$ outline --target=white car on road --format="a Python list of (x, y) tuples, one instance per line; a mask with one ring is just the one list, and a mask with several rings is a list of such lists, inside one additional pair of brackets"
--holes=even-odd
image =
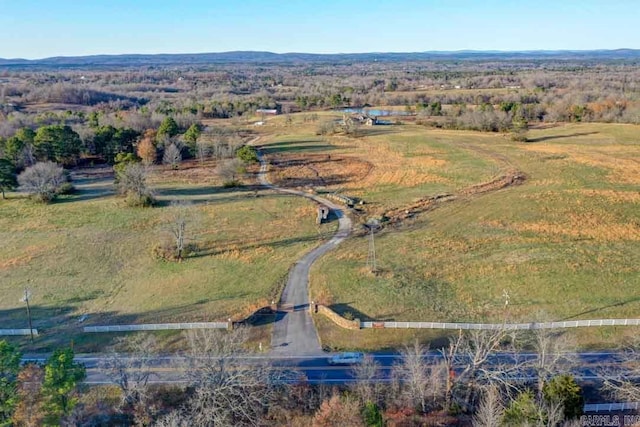
[(348, 365), (359, 364), (363, 362), (364, 358), (364, 354), (360, 352), (343, 352), (333, 356), (328, 359), (328, 363), (331, 365)]

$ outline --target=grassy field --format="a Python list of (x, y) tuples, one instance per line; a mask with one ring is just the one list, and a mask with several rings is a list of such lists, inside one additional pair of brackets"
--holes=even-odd
[[(237, 317), (269, 302), (282, 283), (292, 263), (334, 229), (335, 224), (315, 225), (315, 205), (300, 198), (283, 195), (249, 186), (236, 189), (223, 189), (209, 168), (184, 168), (186, 170), (157, 172), (151, 181), (161, 205), (151, 209), (127, 208), (119, 198), (110, 193), (110, 180), (79, 179), (79, 192), (44, 207), (14, 194), (0, 204), (0, 313), (4, 327), (26, 327), (25, 309), (19, 298), (26, 285), (32, 290), (33, 326), (65, 337), (85, 324), (187, 321), (210, 321)], [(186, 228), (197, 248), (195, 255), (180, 263), (162, 261), (154, 258), (152, 248), (167, 237), (168, 202), (176, 199), (193, 201), (191, 219)], [(86, 314), (88, 318), (80, 325), (79, 317)]]
[[(303, 187), (308, 186), (320, 191), (337, 191), (345, 195), (362, 199), (366, 202), (368, 215), (379, 215), (390, 209), (402, 206), (427, 195), (456, 191), (466, 187), (489, 179), (500, 172), (502, 160), (479, 155), (465, 146), (481, 139), (492, 140), (496, 136), (445, 132), (441, 132), (437, 135), (426, 133), (423, 128), (416, 126), (379, 126), (360, 129), (364, 136), (357, 138), (338, 136), (317, 136), (316, 132), (319, 123), (298, 125), (292, 128), (278, 128), (261, 142), (270, 162), (270, 180), (284, 186)], [(328, 115), (320, 118), (319, 122), (340, 117)]]
[[(368, 197), (380, 204), (401, 204), (414, 196), (463, 188), (497, 173), (500, 167), (515, 168), (528, 176), (524, 184), (476, 196), (463, 197), (407, 221), (399, 227), (387, 228), (375, 237), (380, 273), (374, 276), (365, 269), (369, 241), (364, 237), (351, 238), (313, 267), (311, 280), (312, 298), (331, 304), (338, 311), (367, 319), (457, 321), (519, 321), (638, 317), (640, 310), (640, 225), (638, 218), (640, 203), (640, 145), (637, 138), (640, 128), (626, 125), (599, 125), (575, 124), (530, 131), (530, 143), (517, 143), (499, 135), (429, 130), (412, 126), (399, 126), (399, 133), (359, 139), (352, 149), (356, 153), (360, 146), (405, 147), (404, 153), (438, 153), (438, 159), (467, 158), (472, 167), (466, 175), (461, 165), (457, 173), (447, 172), (446, 187), (409, 180), (398, 179), (395, 192), (367, 186)], [(612, 342), (629, 330), (613, 329), (606, 331), (581, 331), (576, 335), (584, 345)], [(381, 333), (369, 339), (360, 334), (361, 348), (389, 345), (390, 340)], [(407, 177), (407, 162), (388, 156), (385, 168)], [(340, 333), (322, 335), (326, 345), (340, 347), (343, 342), (356, 342)], [(504, 309), (504, 291), (509, 295), (509, 310)], [(440, 164), (454, 168), (455, 161), (448, 160)]]
[[(293, 115), (293, 125), (287, 125), (284, 117), (271, 118), (256, 131), (270, 163), (270, 179), (281, 185), (343, 194), (366, 201), (357, 207), (355, 235), (319, 261), (311, 272), (311, 297), (361, 319), (459, 321), (519, 321), (638, 317), (640, 310), (640, 191), (640, 128), (626, 125), (573, 124), (530, 130), (528, 143), (517, 143), (500, 134), (433, 130), (411, 124), (363, 128), (360, 138), (316, 135), (320, 123), (340, 116), (321, 112), (317, 122), (302, 121), (302, 115)], [(161, 206), (151, 209), (129, 209), (111, 193), (110, 180), (77, 179), (81, 191), (46, 207), (13, 195), (0, 205), (0, 314), (6, 327), (25, 327), (25, 309), (19, 298), (25, 285), (32, 289), (35, 326), (49, 332), (40, 342), (42, 348), (71, 336), (90, 349), (96, 339), (74, 334), (85, 324), (227, 319), (264, 305), (276, 295), (291, 263), (335, 229), (335, 224), (315, 225), (315, 206), (309, 201), (262, 190), (249, 184), (239, 189), (223, 189), (209, 164), (202, 168), (191, 162), (177, 171), (158, 170), (151, 181)], [(439, 331), (344, 331), (321, 318), (315, 319), (326, 348), (389, 348), (417, 338), (438, 343), (446, 336)], [(193, 201), (190, 228), (197, 253), (180, 264), (155, 260), (151, 249), (165, 238), (169, 201), (179, 199)], [(404, 212), (426, 198), (442, 193), (453, 194), (454, 200), (389, 226), (375, 236), (380, 273), (372, 275), (365, 267), (369, 244), (357, 224), (395, 212)], [(612, 345), (633, 329), (600, 328), (572, 332), (584, 346)], [(477, 186), (510, 172), (522, 173), (527, 179), (520, 185), (478, 194)], [(255, 341), (268, 341), (268, 325), (256, 331)], [(171, 346), (179, 341), (178, 334), (168, 332), (163, 338)], [(509, 295), (509, 309), (505, 310), (504, 292)]]

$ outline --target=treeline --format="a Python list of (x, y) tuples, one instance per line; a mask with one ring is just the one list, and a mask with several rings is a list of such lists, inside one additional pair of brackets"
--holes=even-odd
[(413, 109), (422, 104), (438, 102), (447, 108), (463, 104), (472, 109), (485, 104), (497, 106), (504, 102), (516, 102), (526, 105), (537, 105), (540, 120), (551, 121), (570, 120), (638, 123), (640, 114), (640, 68), (632, 64), (597, 63), (551, 60), (547, 62), (506, 61), (450, 63), (445, 61), (439, 62), (359, 63), (334, 65), (320, 64), (255, 65), (225, 64), (214, 68), (200, 67), (155, 68), (115, 71), (5, 72), (1, 74), (4, 81), (0, 88), (0, 109), (7, 116), (35, 103), (61, 103), (95, 108), (108, 111), (138, 111), (151, 114), (189, 114), (200, 117), (228, 118), (252, 113), (258, 108), (275, 108), (278, 104), (296, 111), (355, 106), (402, 106)]
[(200, 134), (201, 128), (196, 118), (192, 116), (177, 115), (176, 117), (144, 112), (122, 115), (94, 111), (90, 114), (66, 112), (62, 113), (47, 113), (37, 116), (37, 120), (14, 120), (4, 130), (5, 136), (0, 136), (0, 157), (9, 160), (19, 169), (39, 161), (52, 161), (68, 166), (76, 165), (84, 158), (90, 157), (97, 161), (113, 164), (117, 154), (135, 154), (138, 143), (145, 131), (152, 130), (158, 134), (155, 142), (161, 156), (164, 146), (178, 138), (185, 149), (184, 157), (195, 157), (196, 151), (195, 143)]

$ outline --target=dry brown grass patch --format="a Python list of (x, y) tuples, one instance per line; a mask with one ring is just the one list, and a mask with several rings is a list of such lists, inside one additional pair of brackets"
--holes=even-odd
[(563, 144), (564, 145), (528, 145), (523, 148), (527, 150), (547, 154), (558, 154), (567, 156), (567, 159), (584, 165), (601, 168), (609, 171), (608, 180), (613, 183), (634, 184), (640, 184), (640, 160), (635, 153), (630, 151), (628, 147), (623, 147), (607, 146), (606, 149), (587, 146)]
[(24, 249), (23, 253), (17, 256), (0, 262), (0, 270), (7, 270), (18, 266), (25, 265), (29, 264), (34, 258), (46, 252), (52, 248), (45, 246), (29, 246)]
[(511, 227), (517, 230), (521, 231), (552, 235), (560, 235), (569, 236), (575, 238), (587, 238), (602, 241), (617, 241), (621, 240), (640, 241), (640, 225), (636, 224), (624, 224), (607, 222), (601, 221), (598, 217), (586, 214), (575, 214), (568, 217), (569, 222), (561, 224), (544, 221), (516, 224)]
[(582, 196), (602, 198), (606, 199), (609, 203), (640, 203), (640, 191), (635, 192), (631, 191), (605, 190), (587, 189), (578, 189), (574, 190), (568, 190), (569, 193), (574, 193)]
[(412, 152), (412, 157), (407, 157), (392, 148), (389, 143), (367, 139), (365, 150), (367, 161), (373, 165), (372, 171), (361, 181), (356, 184), (360, 186), (391, 185), (400, 185), (411, 187), (427, 183), (448, 183), (449, 180), (431, 171), (439, 170), (447, 164), (446, 160), (434, 156), (435, 152), (422, 150), (418, 152)]
[(351, 156), (309, 154), (284, 154), (271, 156), (270, 161), (271, 167), (270, 171), (277, 185), (298, 187), (311, 186), (332, 186), (361, 180), (369, 173), (373, 166), (368, 162)]

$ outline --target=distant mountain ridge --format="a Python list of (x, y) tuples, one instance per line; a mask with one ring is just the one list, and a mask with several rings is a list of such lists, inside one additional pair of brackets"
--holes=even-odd
[(186, 65), (190, 64), (197, 65), (235, 63), (248, 63), (349, 62), (360, 61), (364, 62), (383, 61), (460, 60), (503, 60), (524, 59), (539, 60), (543, 59), (574, 60), (640, 60), (640, 49), (616, 49), (614, 50), (545, 50), (523, 51), (479, 51), (471, 50), (449, 51), (401, 52), (339, 53), (333, 54), (295, 53), (278, 53), (259, 51), (235, 51), (211, 53), (176, 54), (135, 54), (72, 56), (61, 56), (31, 60), (17, 58), (13, 59), (0, 59), (0, 66), (87, 66)]

